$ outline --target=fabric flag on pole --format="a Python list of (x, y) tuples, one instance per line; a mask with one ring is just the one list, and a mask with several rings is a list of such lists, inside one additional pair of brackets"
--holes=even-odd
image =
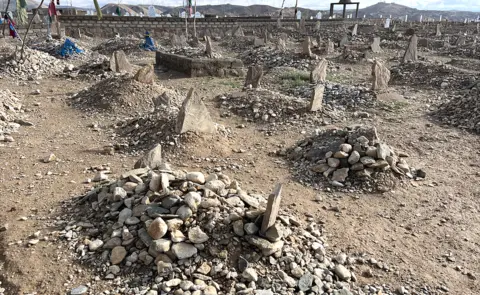
[(49, 5), (48, 8), (48, 15), (50, 18), (50, 23), (54, 22), (53, 21), (53, 16), (57, 16), (57, 13), (55, 4), (53, 0), (52, 0)]
[(116, 14), (119, 16), (121, 16), (121, 11), (119, 6), (117, 6), (116, 9)]
[(192, 0), (187, 0), (188, 12), (190, 17), (192, 14), (192, 9), (193, 5), (192, 4)]
[(9, 18), (8, 20), (10, 35), (13, 38), (19, 37), (18, 36), (17, 34), (14, 25), (15, 27), (15, 22)]

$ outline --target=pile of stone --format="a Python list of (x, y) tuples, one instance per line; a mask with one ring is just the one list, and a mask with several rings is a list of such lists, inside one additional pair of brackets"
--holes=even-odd
[(107, 56), (111, 56), (113, 52), (121, 50), (128, 54), (136, 52), (142, 51), (140, 47), (144, 39), (137, 38), (132, 36), (130, 37), (116, 37), (105, 41), (92, 48), (91, 50), (99, 52), (99, 53)]
[(446, 101), (442, 102), (432, 114), (438, 120), (442, 123), (478, 133), (480, 133), (480, 81), (478, 80), (471, 85), (464, 92), (452, 95), (449, 96)]
[(17, 97), (7, 89), (0, 89), (0, 142), (13, 142), (14, 140), (11, 134), (18, 131), (19, 127), (25, 122), (19, 118), (20, 113), (22, 110), (22, 105)]
[[(332, 258), (327, 252), (321, 225), (309, 217), (308, 226), (303, 227), (297, 219), (280, 209), (281, 195), (281, 186), (277, 186), (274, 193), (267, 198), (260, 194), (251, 193), (241, 188), (238, 182), (223, 174), (204, 175), (200, 172), (188, 172), (172, 169), (160, 159), (161, 155), (157, 147), (136, 164), (137, 169), (122, 174), (118, 180), (103, 180), (101, 184), (67, 206), (70, 208), (68, 225), (59, 234), (77, 254), (81, 263), (93, 266), (99, 273), (100, 279), (113, 280), (111, 293), (116, 294), (265, 294), (363, 294), (379, 287), (368, 286), (361, 288), (356, 286), (355, 264), (368, 263), (368, 257), (349, 257), (343, 252)], [(89, 292), (96, 293), (102, 292), (93, 283)], [(392, 294), (387, 287), (380, 287), (387, 294)]]
[(100, 81), (105, 79), (114, 77), (115, 73), (110, 69), (110, 61), (108, 57), (100, 54), (97, 54), (95, 58), (93, 56), (88, 62), (81, 65), (75, 66), (72, 63), (66, 66), (62, 75), (67, 78), (84, 80), (85, 81)]
[(245, 65), (256, 64), (260, 64), (264, 66), (264, 68), (269, 69), (277, 67), (291, 67), (295, 68), (299, 70), (309, 70), (316, 61), (301, 55), (292, 51), (284, 51), (269, 47), (260, 47), (258, 48), (251, 48), (240, 53), (240, 58), (244, 63)]
[(306, 103), (304, 99), (285, 95), (280, 93), (264, 89), (254, 89), (246, 91), (230, 93), (226, 95), (221, 95), (217, 97), (218, 107), (223, 108), (221, 116), (227, 117), (233, 114), (244, 118), (248, 121), (261, 121), (271, 123), (280, 122), (297, 118), (298, 119), (301, 114), (306, 112)]
[(74, 106), (89, 112), (110, 112), (123, 115), (131, 115), (139, 113), (148, 112), (154, 110), (154, 99), (166, 91), (165, 87), (155, 84), (148, 84), (142, 83), (134, 79), (129, 73), (125, 75), (117, 75), (101, 81), (74, 94), (70, 98), (70, 103)]
[(65, 62), (52, 56), (47, 53), (36, 50), (25, 48), (24, 60), (20, 60), (20, 49), (12, 55), (0, 61), (1, 66), (0, 71), (5, 73), (3, 74), (12, 76), (22, 80), (26, 80), (30, 78), (37, 78), (43, 76), (53, 75), (61, 73), (65, 67)]
[(426, 62), (404, 63), (394, 66), (390, 69), (391, 73), (391, 77), (390, 84), (397, 85), (401, 85), (418, 86), (427, 89), (443, 89), (441, 90), (450, 89), (461, 89), (470, 84), (472, 75), (467, 71), (462, 71), (459, 69), (446, 64)]
[(42, 51), (56, 57), (60, 57), (59, 52), (67, 38), (76, 44), (77, 47), (84, 51), (80, 54), (74, 54), (66, 58), (78, 60), (85, 61), (89, 60), (99, 54), (98, 52), (93, 52), (89, 50), (85, 47), (83, 43), (70, 37), (64, 37), (59, 40), (57, 39), (47, 40), (44, 38), (38, 38), (35, 40), (31, 40), (29, 47), (34, 50)]
[(421, 170), (417, 170), (409, 166), (405, 159), (408, 155), (402, 152), (396, 151), (390, 146), (380, 141), (375, 128), (366, 126), (353, 126), (345, 129), (336, 129), (318, 130), (316, 135), (301, 141), (296, 145), (286, 151), (279, 151), (279, 155), (286, 155), (293, 163), (293, 169), (300, 180), (321, 186), (321, 184), (347, 190), (358, 189), (373, 192), (377, 191), (384, 192), (393, 189), (396, 185), (399, 179), (414, 179), (425, 178), (425, 173)]

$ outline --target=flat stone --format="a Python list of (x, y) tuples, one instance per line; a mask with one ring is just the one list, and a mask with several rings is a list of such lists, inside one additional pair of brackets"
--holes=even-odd
[(146, 65), (137, 71), (136, 75), (134, 77), (135, 80), (141, 83), (148, 84), (153, 84), (156, 76), (155, 74), (153, 65)]
[(186, 174), (186, 179), (189, 181), (200, 184), (204, 184), (205, 182), (205, 177), (203, 173), (199, 172), (190, 172)]
[(248, 223), (244, 225), (244, 229), (246, 234), (248, 235), (252, 235), (257, 233), (259, 230), (258, 226), (254, 223)]
[(340, 264), (337, 264), (334, 269), (334, 273), (338, 276), (339, 279), (343, 281), (347, 281), (350, 280), (351, 276), (351, 272), (344, 266)]
[(184, 196), (184, 200), (185, 204), (189, 206), (190, 209), (194, 212), (196, 212), (197, 211), (202, 199), (200, 194), (196, 192), (189, 192)]
[(172, 246), (172, 250), (175, 255), (178, 259), (186, 259), (191, 257), (197, 254), (198, 251), (196, 247), (195, 247), (191, 244), (189, 244), (182, 242), (180, 243), (175, 244)]
[(190, 228), (188, 232), (188, 236), (189, 240), (193, 243), (198, 244), (206, 242), (209, 238), (207, 234), (203, 232), (201, 228), (198, 226), (196, 227)]
[(159, 239), (157, 240), (153, 240), (151, 246), (153, 250), (159, 253), (164, 253), (169, 251), (172, 243), (173, 242), (167, 239)]
[(308, 108), (310, 112), (322, 111), (323, 107), (323, 101), (325, 86), (321, 84), (319, 84), (314, 87), (310, 101), (309, 107)]
[(348, 158), (348, 162), (351, 166), (352, 165), (356, 163), (360, 160), (360, 153), (357, 151), (353, 151)]
[(125, 248), (121, 246), (116, 246), (118, 247), (113, 248), (111, 254), (110, 260), (113, 265), (121, 263), (126, 256), (127, 254), (127, 252)]
[(340, 160), (336, 158), (328, 158), (327, 161), (329, 167), (336, 168), (340, 165)]
[(258, 279), (258, 275), (254, 268), (246, 268), (242, 273), (242, 277), (248, 281), (250, 282), (253, 281), (257, 281)]
[(345, 181), (348, 176), (349, 168), (343, 168), (339, 169), (335, 170), (332, 177), (332, 181), (345, 182)]
[(275, 242), (280, 241), (284, 234), (283, 232), (283, 228), (277, 223), (272, 226), (266, 231), (265, 236), (270, 242)]
[(322, 59), (313, 69), (310, 74), (310, 82), (313, 83), (317, 84), (321, 82), (325, 82), (326, 78), (326, 72), (328, 64), (328, 62), (326, 59)]
[(284, 242), (281, 240), (274, 243), (272, 243), (265, 239), (256, 236), (250, 235), (246, 236), (245, 235), (245, 239), (248, 241), (247, 242), (261, 250), (263, 255), (265, 256), (269, 256), (279, 251), (283, 248)]
[(98, 239), (95, 240), (91, 241), (90, 241), (88, 245), (90, 251), (95, 251), (102, 247), (104, 243), (102, 240)]
[(159, 167), (162, 163), (162, 149), (160, 144), (157, 144), (154, 148), (149, 151), (136, 162), (134, 166), (135, 169), (143, 168), (147, 168), (155, 169)]
[(80, 286), (79, 286), (75, 288), (74, 288), (70, 291), (70, 295), (82, 295), (87, 293), (88, 291), (88, 287), (83, 285), (82, 285)]
[(239, 236), (243, 236), (245, 235), (244, 228), (244, 224), (242, 220), (236, 220), (238, 221), (234, 221), (232, 225), (233, 227), (234, 233)]
[(313, 279), (314, 279), (312, 274), (308, 272), (307, 272), (299, 279), (298, 284), (298, 286), (300, 290), (301, 291), (305, 292), (311, 289), (313, 283)]

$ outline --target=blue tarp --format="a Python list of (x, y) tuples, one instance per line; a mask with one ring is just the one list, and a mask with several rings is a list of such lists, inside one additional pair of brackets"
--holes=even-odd
[(59, 49), (58, 54), (62, 56), (63, 57), (67, 57), (76, 54), (83, 53), (84, 51), (76, 47), (75, 43), (69, 39), (67, 38), (61, 48)]

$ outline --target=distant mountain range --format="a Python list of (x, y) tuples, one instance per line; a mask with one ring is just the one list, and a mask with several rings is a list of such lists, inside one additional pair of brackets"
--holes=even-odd
[[(393, 3), (379, 3), (359, 10), (358, 17), (374, 18), (385, 17), (400, 18), (404, 19), (407, 14), (410, 21), (418, 20), (422, 14), (424, 20), (429, 18), (438, 20), (441, 15), (443, 19), (455, 21), (462, 21), (466, 18), (471, 19), (476, 19), (479, 13), (460, 11), (446, 11), (420, 10)], [(224, 5), (207, 5), (197, 6), (197, 11), (203, 14), (207, 14), (223, 16), (279, 16), (279, 8), (266, 5), (257, 5), (243, 6), (226, 4)], [(130, 15), (141, 12), (145, 15), (148, 15), (148, 5), (138, 5), (118, 4), (110, 3), (101, 8), (104, 14), (111, 14), (116, 12), (118, 6), (124, 15), (127, 11)], [(154, 5), (155, 9), (158, 14), (177, 16), (180, 11), (183, 11), (183, 7), (173, 7)], [(314, 17), (320, 11), (325, 19), (328, 15), (329, 11), (324, 10), (314, 10), (303, 8), (298, 8), (306, 18)], [(292, 18), (294, 15), (294, 8), (284, 8), (283, 16)], [(347, 13), (355, 13), (352, 9)], [(341, 13), (337, 10), (336, 13)]]

